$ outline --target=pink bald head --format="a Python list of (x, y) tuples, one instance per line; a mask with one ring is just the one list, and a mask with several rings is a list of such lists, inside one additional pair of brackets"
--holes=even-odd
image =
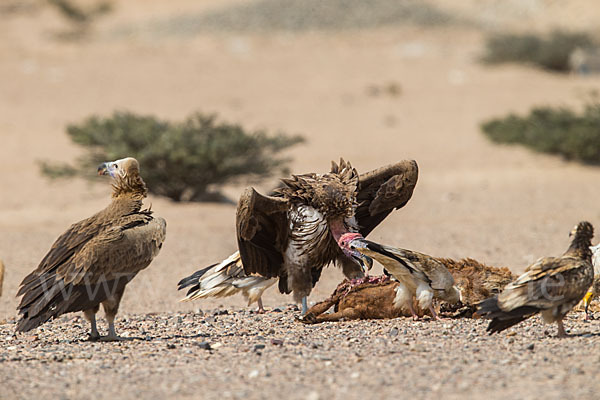
[(341, 236), (338, 240), (338, 246), (343, 249), (347, 248), (347, 246), (350, 242), (351, 241), (357, 239), (364, 239), (364, 237), (359, 233), (353, 232), (349, 232), (342, 235)]

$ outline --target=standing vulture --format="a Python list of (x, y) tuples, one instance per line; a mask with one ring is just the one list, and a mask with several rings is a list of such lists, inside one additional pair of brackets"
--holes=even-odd
[(591, 262), (592, 251), (590, 250), (593, 228), (589, 222), (580, 222), (571, 233), (572, 241), (567, 251), (560, 257), (550, 257), (542, 258), (526, 268), (525, 272), (514, 281), (509, 284), (499, 295), (487, 299), (478, 304), (477, 314), (492, 320), (486, 330), (491, 334), (502, 331), (540, 312), (545, 323), (557, 322), (559, 338), (567, 336), (562, 321), (565, 316), (575, 305), (581, 301), (594, 279), (594, 271)]
[(454, 285), (454, 278), (441, 260), (424, 254), (409, 250), (382, 245), (365, 239), (354, 233), (346, 233), (339, 240), (340, 247), (353, 251), (357, 251), (366, 256), (373, 258), (383, 265), (386, 270), (401, 283), (397, 290), (399, 302), (405, 304), (411, 313), (414, 319), (419, 319), (418, 315), (413, 306), (413, 298), (417, 299), (417, 303), (422, 310), (429, 309), (434, 319), (439, 319), (433, 307), (433, 299), (437, 298), (452, 304), (457, 303), (460, 299), (460, 292)]
[[(360, 265), (370, 261), (359, 253), (341, 249), (336, 242), (344, 233), (353, 232), (366, 236), (395, 209), (403, 207), (410, 199), (417, 181), (418, 169), (415, 161), (403, 161), (359, 175), (350, 163), (341, 159), (339, 164), (333, 162), (330, 173), (295, 175), (282, 181), (282, 187), (277, 189), (274, 196), (265, 196), (248, 187), (239, 200), (236, 219), (237, 241), (244, 274), (250, 278), (257, 275), (263, 278), (260, 284), (263, 291), (269, 286), (264, 280), (277, 279), (280, 292), (288, 294), (293, 291), (294, 301), (302, 301), (303, 314), (307, 310), (306, 299), (319, 277), (323, 267), (334, 261), (343, 268), (345, 275), (352, 277), (361, 276)], [(225, 269), (212, 266), (180, 281), (179, 289), (190, 287), (186, 299), (203, 297), (200, 292), (207, 293), (217, 284), (226, 285), (230, 282), (224, 274)], [(235, 289), (228, 292), (233, 295)]]
[[(142, 203), (147, 194), (147, 188), (139, 173), (139, 163), (133, 158), (126, 158), (117, 161), (104, 163), (98, 167), (98, 175), (110, 175), (113, 179), (112, 201), (105, 209), (86, 219), (74, 224), (58, 238), (35, 270), (23, 279), (17, 294), (23, 296), (17, 310), (21, 316), (17, 324), (17, 331), (28, 331), (65, 313), (83, 311), (86, 318), (91, 324), (90, 340), (100, 339), (108, 341), (123, 339), (116, 335), (114, 321), (126, 284), (134, 278), (138, 272), (147, 267), (162, 247), (166, 233), (165, 219), (153, 217), (150, 209), (142, 210)], [(95, 316), (102, 302), (109, 327), (109, 336), (100, 337), (96, 324)]]

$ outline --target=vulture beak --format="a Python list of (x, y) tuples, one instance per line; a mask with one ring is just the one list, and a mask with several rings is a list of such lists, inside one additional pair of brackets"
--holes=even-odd
[(103, 175), (107, 175), (109, 174), (108, 169), (108, 163), (105, 162), (98, 166), (97, 170), (97, 174), (100, 176)]
[(373, 259), (359, 252), (355, 252), (358, 254), (352, 254), (353, 258), (357, 260), (366, 276), (369, 270), (370, 271), (373, 265)]
[(352, 247), (352, 243), (355, 242), (362, 245), (365, 240), (359, 233), (347, 233), (342, 235), (338, 241), (339, 246), (341, 247), (345, 254), (355, 260), (362, 268), (364, 273), (368, 275), (368, 271), (372, 268), (373, 262), (372, 258), (358, 249)]
[(105, 162), (98, 166), (98, 167), (97, 171), (98, 175), (108, 175), (114, 178), (116, 178), (120, 171), (119, 165), (121, 160), (117, 160), (119, 161), (109, 162)]

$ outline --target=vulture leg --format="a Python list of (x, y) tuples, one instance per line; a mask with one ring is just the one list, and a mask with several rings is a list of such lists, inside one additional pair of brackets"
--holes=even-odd
[(305, 295), (302, 299), (302, 311), (301, 315), (305, 315), (306, 314), (308, 310), (307, 302), (307, 298)]
[(108, 323), (109, 327), (109, 332), (108, 336), (101, 337), (100, 340), (103, 341), (114, 341), (131, 340), (130, 338), (126, 338), (117, 336), (114, 325), (114, 322), (124, 290), (124, 288), (119, 292), (112, 297), (103, 302), (102, 303)]
[(100, 335), (97, 329), (96, 317), (96, 313), (97, 313), (99, 309), (99, 305), (95, 307), (84, 311), (84, 316), (86, 320), (90, 322), (91, 326), (91, 331), (89, 335), (89, 340), (94, 341), (99, 339)]
[(265, 310), (263, 306), (262, 299), (260, 296), (259, 299), (257, 301), (258, 307), (257, 312), (260, 313), (265, 313)]
[(411, 300), (408, 304), (409, 304), (409, 309), (411, 313), (413, 320), (416, 321), (420, 319), (414, 308), (413, 303)]
[(429, 306), (429, 309), (432, 315), (433, 319), (434, 320), (438, 320), (440, 319), (435, 310), (432, 303), (432, 305)]
[(557, 321), (558, 331), (558, 336), (559, 338), (563, 338), (567, 337), (567, 336), (563, 323), (562, 319), (560, 319)]

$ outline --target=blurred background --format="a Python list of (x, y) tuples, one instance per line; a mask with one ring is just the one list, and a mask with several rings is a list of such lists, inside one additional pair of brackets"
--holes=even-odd
[[(249, 183), (267, 194), (286, 173), (328, 172), (331, 160), (348, 159), (361, 173), (403, 159), (417, 159), (421, 176), (409, 205), (391, 215), (370, 237), (374, 240), (443, 257), (470, 257), (518, 272), (540, 256), (561, 254), (569, 244), (568, 233), (579, 220), (600, 223), (600, 114), (596, 92), (600, 88), (599, 9), (593, 0), (404, 0), (169, 0), (0, 0), (0, 257), (6, 265), (4, 295), (0, 300), (0, 321), (14, 319), (18, 283), (36, 266), (58, 236), (72, 223), (87, 217), (109, 204), (110, 186), (105, 179), (93, 178), (94, 163), (132, 155), (142, 160), (142, 172), (152, 192), (146, 203), (168, 222), (166, 243), (157, 259), (131, 283), (119, 315), (244, 305), (242, 297), (180, 304), (176, 281), (202, 267), (222, 260), (236, 249), (234, 220), (236, 198)], [(334, 267), (328, 269), (309, 300), (324, 298), (343, 277)], [(273, 289), (264, 297), (267, 308), (291, 302)]]

